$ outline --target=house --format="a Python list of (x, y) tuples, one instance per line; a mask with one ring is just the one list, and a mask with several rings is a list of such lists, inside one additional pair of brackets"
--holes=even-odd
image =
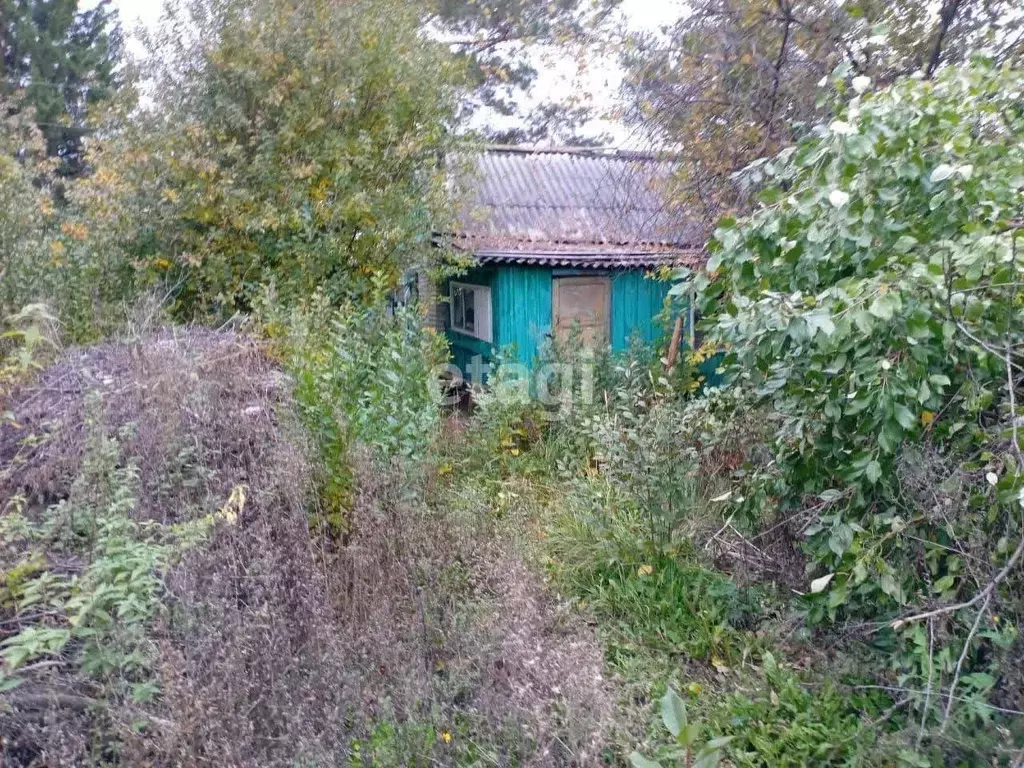
[(494, 146), (476, 156), (462, 186), (463, 202), (447, 244), (472, 258), (473, 268), (440, 288), (446, 299), (439, 307), (439, 317), (452, 348), (454, 364), (465, 372), (475, 355), (488, 360), (498, 351), (513, 349), (520, 363), (530, 365), (549, 338), (565, 339), (577, 325), (585, 344), (609, 344), (614, 352), (626, 348), (633, 333), (653, 342), (663, 332), (655, 318), (662, 310), (671, 284), (651, 274), (663, 266), (697, 266), (704, 261), (702, 230), (666, 203), (665, 189), (674, 165), (649, 155), (586, 149), (541, 149)]

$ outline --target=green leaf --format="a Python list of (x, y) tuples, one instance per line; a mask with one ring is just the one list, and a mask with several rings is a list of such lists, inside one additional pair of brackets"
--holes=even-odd
[[(838, 557), (842, 557), (849, 548), (853, 541), (854, 535), (854, 530), (847, 524), (841, 523), (832, 529), (828, 543), (829, 547)], [(828, 584), (827, 580), (822, 588)]]
[(812, 581), (810, 586), (811, 594), (817, 594), (823, 592), (834, 577), (835, 573), (830, 573)]
[(907, 235), (902, 235), (897, 241), (894, 247), (897, 252), (902, 253), (906, 253), (918, 244), (917, 238)]
[(876, 484), (882, 475), (882, 468), (877, 460), (872, 460), (867, 466), (865, 470), (865, 475), (870, 483)]
[(865, 335), (869, 335), (873, 328), (873, 320), (870, 313), (862, 310), (855, 313), (854, 316), (854, 321), (858, 329)]
[(661, 764), (656, 761), (648, 759), (636, 751), (633, 751), (629, 757), (631, 765), (635, 768), (662, 768)]
[(678, 738), (679, 744), (685, 747), (692, 747), (696, 742), (700, 734), (699, 724), (691, 722), (684, 727)]
[(804, 318), (809, 328), (812, 338), (817, 331), (821, 331), (827, 336), (831, 336), (835, 330), (835, 325), (832, 319), (831, 314), (827, 309), (819, 309), (805, 315)]
[(930, 179), (933, 183), (943, 181), (951, 177), (955, 173), (955, 169), (952, 165), (946, 164), (940, 164), (931, 173)]
[(720, 763), (721, 757), (721, 752), (717, 749), (711, 749), (709, 750), (702, 750), (698, 755), (696, 759), (693, 763), (693, 768), (714, 768)]
[(4, 693), (14, 689), (23, 683), (25, 679), (11, 676), (0, 679), (0, 693)]
[(875, 317), (884, 320), (891, 320), (895, 311), (898, 307), (898, 300), (894, 299), (894, 294), (889, 293), (876, 297), (868, 309), (869, 313)]
[(687, 717), (685, 704), (675, 691), (670, 686), (661, 701), (661, 712), (664, 725), (674, 738), (678, 738), (687, 724)]
[(883, 592), (891, 597), (901, 604), (905, 602), (902, 588), (891, 573), (882, 573), (879, 579), (879, 585)]
[(719, 750), (726, 746), (735, 740), (736, 736), (726, 736), (724, 737), (717, 737), (709, 740), (703, 749), (712, 749)]
[(895, 408), (895, 417), (898, 422), (904, 429), (911, 430), (916, 426), (917, 421), (913, 414), (905, 405), (897, 404)]
[(908, 749), (902, 749), (899, 753), (898, 758), (902, 764), (916, 768), (931, 768), (931, 761), (925, 756), (915, 751)]

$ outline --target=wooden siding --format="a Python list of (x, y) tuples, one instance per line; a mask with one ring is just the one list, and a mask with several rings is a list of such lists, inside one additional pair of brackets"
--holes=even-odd
[(663, 335), (663, 330), (657, 324), (656, 317), (662, 310), (671, 285), (667, 282), (649, 279), (641, 270), (617, 272), (612, 276), (611, 323), (611, 343), (613, 351), (619, 351), (628, 348), (631, 335), (637, 331), (645, 342), (653, 342)]
[[(499, 265), (492, 267), (478, 267), (457, 278), (456, 282), (491, 286), (493, 345), (447, 328), (447, 335), (451, 344), (454, 364), (465, 370), (475, 354), (489, 359), (500, 350), (515, 348), (516, 360), (527, 365), (533, 363), (552, 330), (553, 307), (552, 280), (554, 276), (606, 274), (611, 278), (610, 338), (613, 351), (628, 349), (630, 336), (636, 331), (645, 342), (658, 341), (665, 333), (654, 318), (661, 313), (670, 287), (670, 283), (649, 279), (642, 270), (599, 272), (591, 270), (554, 270), (550, 267), (507, 265)], [(443, 292), (449, 294), (447, 285)]]
[(518, 361), (531, 366), (551, 330), (552, 318), (552, 269), (545, 267), (506, 266), (498, 269), (495, 290), (491, 293), (494, 300), (496, 346), (501, 350), (514, 346)]
[[(473, 268), (464, 275), (455, 278), (455, 282), (468, 284), (489, 286), (491, 290), (492, 314), (492, 332), (493, 344), (454, 330), (450, 326), (449, 302), (444, 301), (442, 313), (447, 336), (452, 350), (452, 362), (466, 374), (474, 356), (480, 355), (488, 361), (492, 358), (495, 349), (500, 347), (497, 320), (498, 316), (497, 301), (497, 270), (492, 268)], [(442, 292), (445, 297), (450, 297), (450, 285), (447, 281)]]

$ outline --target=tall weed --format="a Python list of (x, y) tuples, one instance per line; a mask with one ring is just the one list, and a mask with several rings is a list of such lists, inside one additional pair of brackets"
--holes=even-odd
[(440, 422), (441, 393), (438, 372), (448, 358), (445, 339), (424, 325), (416, 308), (398, 308), (392, 312), (349, 305), (333, 307), (325, 296), (320, 293), (297, 308), (283, 311), (268, 294), (261, 306), (264, 333), (270, 336), (288, 372), (294, 377), (294, 394), (302, 420), (319, 448), (327, 502), (335, 510), (347, 505), (351, 488), (350, 449), (357, 444), (367, 447), (375, 458), (384, 461), (397, 457), (413, 460), (422, 459), (436, 436)]

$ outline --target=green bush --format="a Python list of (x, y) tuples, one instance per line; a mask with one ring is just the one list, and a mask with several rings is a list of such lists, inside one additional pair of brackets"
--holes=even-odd
[(1024, 340), (1024, 262), (1019, 251), (1024, 156), (1024, 76), (1018, 71), (979, 64), (947, 70), (933, 81), (909, 80), (855, 97), (832, 124), (814, 129), (800, 144), (747, 170), (746, 179), (761, 189), (759, 210), (741, 221), (724, 221), (716, 233), (707, 273), (686, 282), (700, 292), (709, 337), (728, 350), (723, 366), (736, 397), (767, 416), (770, 461), (748, 465), (736, 481), (735, 495), (754, 526), (782, 517), (803, 533), (809, 565), (806, 605), (812, 623), (853, 618), (877, 620), (878, 643), (899, 647), (892, 683), (912, 689), (912, 706), (927, 710), (920, 722), (943, 734), (953, 711), (975, 724), (992, 717), (984, 702), (998, 682), (1000, 663), (1022, 610), (1017, 599), (1024, 513), (1024, 454), (1019, 426)]
[(138, 705), (152, 699), (160, 689), (153, 671), (157, 650), (149, 632), (164, 606), (164, 576), (185, 549), (201, 541), (216, 520), (230, 516), (214, 515), (177, 526), (135, 520), (137, 469), (131, 462), (123, 463), (119, 442), (105, 435), (98, 398), (90, 398), (86, 403), (91, 415), (85, 427), (90, 431), (81, 470), (67, 500), (48, 508), (38, 521), (24, 514), (24, 499), (12, 498), (0, 519), (5, 570), (0, 575), (0, 612), (13, 618), (3, 621), (0, 679), (0, 690), (7, 691), (24, 686), (30, 693), (49, 667), (65, 668), (66, 680), (74, 682), (82, 675), (97, 686), (102, 699), (130, 699)]
[(850, 696), (837, 690), (827, 680), (813, 691), (793, 673), (780, 667), (771, 653), (765, 653), (763, 659), (763, 681), (755, 691), (731, 694), (710, 711), (706, 728), (717, 736), (733, 737), (726, 750), (732, 764), (738, 766), (836, 766), (857, 764), (866, 755), (865, 748), (874, 738), (869, 728), (862, 731), (860, 714), (869, 704), (865, 697)]
[(444, 228), (447, 212), (443, 158), (455, 139), (451, 129), (461, 68), (443, 47), (420, 34), (416, 6), (390, 0), (343, 2), (315, 0), (297, 5), (281, 0), (235, 1), (190, 0), (176, 5), (165, 23), (145, 38), (150, 49), (146, 64), (153, 102), (120, 125), (101, 161), (106, 173), (89, 181), (95, 196), (110, 202), (114, 238), (131, 252), (143, 282), (160, 286), (185, 320), (248, 311), (266, 285), (275, 283), (280, 301), (293, 305), (321, 289), (335, 302), (381, 300), (406, 268), (434, 262), (442, 252), (433, 245), (433, 232)]
[(263, 302), (263, 330), (273, 338), (288, 373), (294, 378), (294, 392), (300, 415), (319, 451), (328, 503), (333, 511), (348, 506), (352, 480), (350, 452), (355, 445), (363, 446), (382, 462), (393, 458), (422, 459), (437, 433), (440, 422), (440, 369), (449, 358), (445, 338), (424, 326), (417, 308), (400, 308), (391, 313), (382, 309), (362, 309), (355, 305), (332, 306), (325, 295), (319, 293), (293, 310), (284, 310), (270, 297)]
[(563, 499), (544, 536), (549, 569), (557, 585), (583, 603), (609, 631), (606, 643), (610, 657), (650, 652), (723, 664), (736, 662), (754, 639), (745, 632), (757, 623), (761, 608), (759, 591), (741, 589), (728, 578), (701, 565), (688, 541), (650, 541), (647, 515), (628, 494), (602, 478), (577, 482), (574, 493)]

